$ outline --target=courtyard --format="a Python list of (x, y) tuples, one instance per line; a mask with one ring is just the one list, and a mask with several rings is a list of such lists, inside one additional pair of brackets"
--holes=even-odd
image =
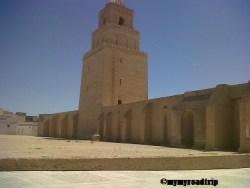
[(92, 171), (104, 170), (102, 171), (113, 170), (121, 171), (138, 170), (142, 171), (147, 170), (198, 170), (225, 169), (250, 168), (250, 154), (234, 152), (212, 151), (207, 151), (190, 149), (172, 148), (161, 146), (155, 146), (132, 144), (119, 143), (101, 142), (95, 142), (84, 140), (74, 140), (60, 139), (45, 137), (19, 136), (15, 135), (0, 135), (0, 171), (14, 171), (18, 170), (25, 171), (40, 171), (65, 171), (63, 170), (72, 171), (79, 170)]

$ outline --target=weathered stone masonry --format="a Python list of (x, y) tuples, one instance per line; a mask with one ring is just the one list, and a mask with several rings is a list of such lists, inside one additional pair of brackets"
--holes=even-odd
[[(249, 151), (249, 138), (247, 138), (245, 125), (249, 122), (249, 97), (245, 97), (249, 93), (250, 83), (232, 86), (226, 85), (220, 85), (212, 89), (190, 92), (181, 95), (128, 104), (106, 107), (103, 108), (102, 120), (99, 129), (99, 133), (104, 141), (123, 142), (127, 142), (127, 140), (132, 143), (162, 145), (176, 147), (187, 147), (208, 149)], [(118, 140), (120, 134), (125, 136)], [(130, 114), (128, 119), (127, 113)]]

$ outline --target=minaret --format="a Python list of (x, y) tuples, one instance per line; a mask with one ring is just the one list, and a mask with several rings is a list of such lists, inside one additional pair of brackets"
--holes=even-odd
[(102, 107), (130, 103), (148, 99), (147, 57), (147, 55), (140, 50), (140, 33), (134, 29), (133, 20), (133, 10), (127, 8), (121, 0), (110, 0), (103, 9), (99, 12), (99, 25), (97, 30), (93, 33), (91, 50), (85, 54), (84, 59), (79, 108), (78, 130), (77, 130), (79, 138), (90, 139), (92, 135), (96, 133), (99, 121), (98, 119), (102, 111)]

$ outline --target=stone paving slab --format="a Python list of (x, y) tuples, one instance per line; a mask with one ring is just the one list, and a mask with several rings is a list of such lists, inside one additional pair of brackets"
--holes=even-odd
[(0, 135), (0, 170), (5, 171), (28, 170), (53, 170), (65, 170), (69, 171), (74, 170), (144, 170), (189, 170), (214, 169), (237, 168), (250, 168), (250, 154), (240, 154), (235, 152), (207, 151), (203, 151), (188, 149), (169, 148), (158, 146), (151, 146), (132, 144), (127, 144), (100, 142), (94, 142), (78, 140), (64, 140), (38, 137), (16, 136), (17, 135), (12, 136)]
[[(230, 188), (234, 187), (241, 188), (248, 188), (250, 184), (250, 169), (235, 169), (233, 170), (213, 170), (191, 171), (140, 171), (142, 172), (134, 171), (87, 171), (83, 172), (77, 171), (60, 172), (62, 171), (54, 172), (47, 171), (39, 172), (35, 172), (31, 171), (27, 172), (0, 172), (0, 187), (3, 188), (74, 188), (152, 188), (175, 187), (173, 186), (160, 185), (160, 181), (162, 178), (175, 179), (200, 179), (204, 178), (211, 179), (217, 179), (220, 183), (215, 187), (223, 188)], [(213, 187), (215, 186), (194, 186), (198, 188), (202, 187), (204, 188), (209, 187)], [(188, 187), (194, 187), (192, 186), (185, 186)], [(182, 185), (177, 187), (183, 187)]]

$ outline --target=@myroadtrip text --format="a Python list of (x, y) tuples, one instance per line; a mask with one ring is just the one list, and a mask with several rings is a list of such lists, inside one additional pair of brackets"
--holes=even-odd
[(206, 178), (201, 179), (197, 180), (199, 179), (193, 180), (173, 180), (172, 178), (172, 180), (164, 178), (163, 177), (160, 181), (160, 182), (162, 185), (171, 186), (194, 186), (198, 185), (211, 186), (217, 186), (219, 182), (218, 180), (214, 179), (204, 179)]

